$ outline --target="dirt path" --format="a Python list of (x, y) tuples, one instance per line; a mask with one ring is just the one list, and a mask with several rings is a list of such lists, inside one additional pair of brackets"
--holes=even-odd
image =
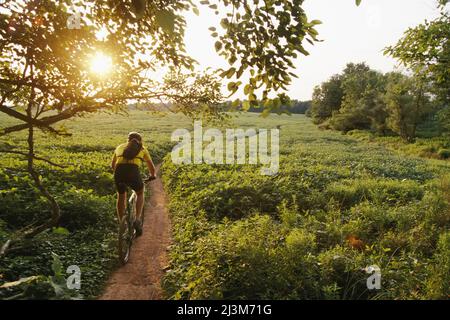
[[(145, 300), (162, 299), (162, 290), (160, 284), (161, 279), (164, 273), (163, 268), (168, 264), (167, 248), (170, 243), (170, 228), (171, 226), (167, 206), (167, 198), (160, 177), (149, 183), (151, 192), (151, 196), (145, 207), (145, 221), (143, 229), (143, 235), (134, 241), (129, 262), (124, 266), (115, 271), (107, 284), (105, 292), (98, 298), (101, 300)], [(159, 172), (159, 165), (157, 168)]]

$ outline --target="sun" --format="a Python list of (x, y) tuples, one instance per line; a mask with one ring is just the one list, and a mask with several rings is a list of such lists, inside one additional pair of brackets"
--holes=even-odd
[(90, 63), (90, 71), (95, 74), (99, 76), (104, 76), (108, 74), (112, 71), (112, 58), (109, 56), (101, 52), (98, 52), (91, 58)]

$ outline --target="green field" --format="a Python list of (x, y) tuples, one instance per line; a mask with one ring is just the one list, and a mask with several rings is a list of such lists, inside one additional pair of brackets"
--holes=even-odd
[[(304, 115), (259, 117), (254, 114), (242, 114), (222, 125), (243, 128), (273, 128), (280, 126), (280, 170), (278, 176), (262, 176), (257, 165), (174, 165), (170, 160), (170, 133), (177, 128), (192, 128), (192, 122), (179, 115), (159, 116), (135, 111), (126, 116), (105, 114), (64, 122), (73, 137), (38, 136), (37, 153), (67, 166), (63, 170), (40, 162), (39, 167), (44, 182), (59, 201), (62, 211), (60, 225), (70, 232), (49, 231), (26, 243), (0, 260), (0, 283), (34, 275), (51, 275), (51, 252), (58, 254), (64, 266), (74, 264), (83, 266), (83, 284), (81, 292), (84, 298), (95, 298), (101, 291), (111, 271), (117, 267), (115, 247), (116, 218), (114, 205), (115, 197), (109, 163), (114, 147), (124, 141), (129, 131), (141, 131), (155, 162), (159, 162), (167, 155), (161, 169), (166, 191), (169, 195), (174, 242), (170, 249), (171, 264), (162, 283), (168, 299), (208, 299), (409, 299), (446, 298), (450, 292), (450, 161), (428, 159), (393, 151), (379, 143), (372, 143), (331, 131), (321, 131)], [(16, 155), (2, 153), (0, 160), (0, 243), (6, 241), (13, 231), (49, 214), (45, 201), (40, 198), (25, 170), (27, 162)], [(367, 273), (363, 269), (371, 265), (379, 265), (383, 284), (380, 290), (369, 291), (366, 286)], [(51, 287), (35, 285), (27, 289), (26, 296), (35, 298), (51, 296)], [(25, 133), (0, 139), (3, 148), (25, 145)], [(17, 293), (0, 291), (0, 298)], [(0, 124), (6, 125), (7, 118), (0, 116)]]

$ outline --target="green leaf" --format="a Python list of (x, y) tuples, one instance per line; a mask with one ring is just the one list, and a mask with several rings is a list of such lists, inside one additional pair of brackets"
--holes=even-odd
[(362, 0), (356, 0), (356, 5), (359, 6), (360, 5)]
[(312, 25), (317, 25), (322, 24), (322, 21), (318, 20), (313, 20), (309, 23)]
[(229, 79), (235, 74), (236, 70), (233, 66), (232, 68), (229, 69), (226, 74), (226, 77)]
[(221, 27), (225, 29), (228, 27), (228, 20), (225, 18), (223, 18), (220, 23)]
[(236, 82), (229, 82), (227, 86), (228, 90), (232, 92), (230, 93), (233, 94), (239, 89), (239, 86), (243, 83), (240, 81)]
[(313, 29), (315, 28), (310, 28), (308, 31), (309, 34), (313, 36), (317, 36), (318, 34), (317, 30)]
[[(228, 70), (225, 70), (223, 71), (218, 75), (222, 78), (226, 77), (227, 73), (228, 75)], [(219, 69), (222, 70), (224, 69)]]
[(229, 82), (227, 85), (227, 89), (230, 91), (232, 91), (234, 88), (236, 84), (234, 83), (236, 82)]
[(309, 52), (305, 50), (301, 45), (299, 48), (299, 50), (303, 55), (308, 56), (309, 56)]
[(132, 3), (132, 10), (136, 17), (137, 18), (139, 19), (143, 17), (145, 13), (146, 7), (146, 1), (144, 0), (133, 0)]
[(250, 86), (248, 83), (246, 86), (245, 84), (244, 90), (244, 94), (247, 95), (249, 94), (250, 90)]
[(157, 24), (166, 32), (171, 34), (174, 32), (175, 26), (175, 14), (172, 12), (167, 10), (163, 10), (161, 11), (157, 11), (155, 14), (155, 19)]
[(69, 235), (70, 233), (66, 228), (60, 227), (55, 227), (57, 228), (53, 228), (52, 232), (55, 234), (65, 235)]
[(215, 44), (215, 49), (218, 53), (222, 48), (222, 43), (220, 41), (216, 41)]

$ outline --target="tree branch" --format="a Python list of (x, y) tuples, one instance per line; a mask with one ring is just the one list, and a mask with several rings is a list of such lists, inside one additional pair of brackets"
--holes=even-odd
[[(46, 162), (54, 166), (62, 168), (65, 168), (66, 166), (54, 162), (48, 159), (34, 155), (33, 154), (33, 158), (36, 160)], [(14, 150), (0, 150), (0, 153), (19, 154), (17, 155), (29, 156), (29, 154), (28, 153)]]
[[(0, 136), (12, 133), (13, 132), (21, 131), (27, 129), (29, 125), (27, 124), (20, 124), (22, 125), (17, 125), (5, 128), (5, 129), (0, 130)], [(60, 131), (49, 126), (42, 126), (37, 128), (41, 129), (43, 131), (48, 131), (57, 135), (64, 136), (70, 136), (73, 134), (69, 133)]]

